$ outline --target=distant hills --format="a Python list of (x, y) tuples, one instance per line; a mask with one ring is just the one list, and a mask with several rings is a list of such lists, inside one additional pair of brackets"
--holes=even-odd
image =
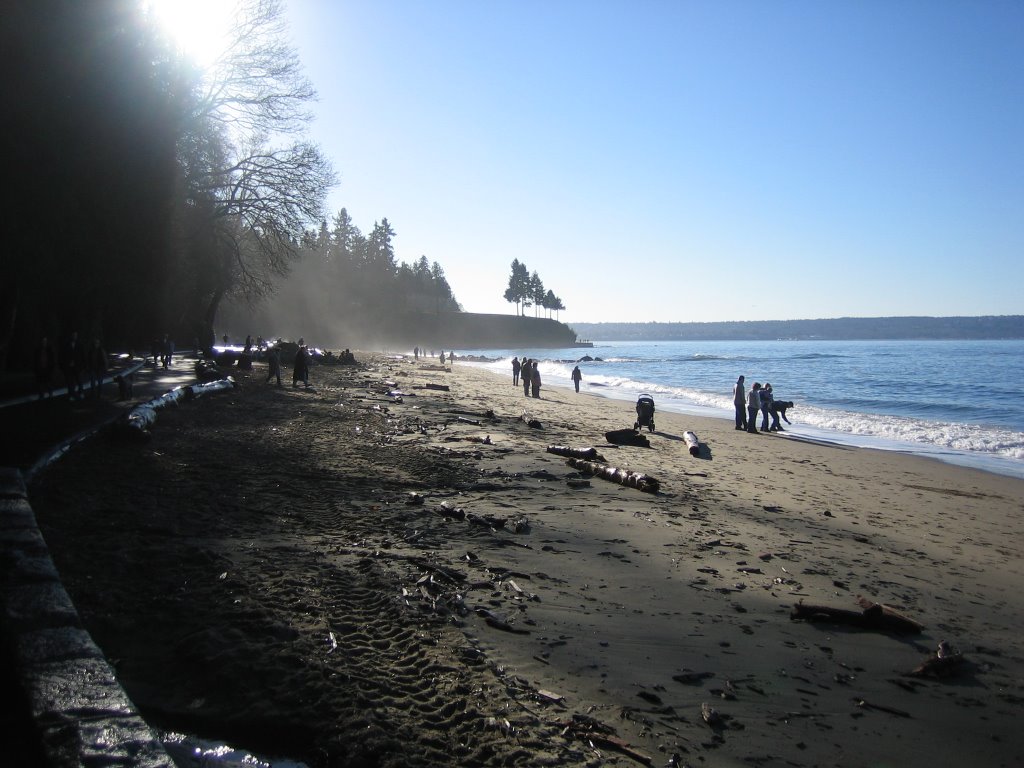
[(571, 323), (580, 339), (596, 341), (665, 340), (773, 340), (782, 339), (819, 340), (977, 339), (1024, 339), (1024, 315), (1004, 316), (952, 317), (910, 317), (846, 318), (773, 321), (692, 322), (666, 323)]

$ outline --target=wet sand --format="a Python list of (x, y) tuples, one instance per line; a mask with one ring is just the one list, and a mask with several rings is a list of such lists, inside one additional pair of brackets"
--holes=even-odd
[[(603, 432), (633, 426), (633, 404), (548, 387), (534, 400), (505, 378), (459, 364), (445, 372), (425, 362), (362, 356), (366, 366), (312, 369), (312, 391), (264, 385), (264, 369), (237, 373), (240, 389), (161, 413), (148, 443), (101, 437), (65, 456), (32, 486), (32, 502), (52, 554), (87, 626), (150, 724), (306, 761), (310, 765), (668, 765), (750, 766), (1017, 765), (1024, 763), (1024, 736), (1018, 726), (1024, 671), (1022, 570), (1024, 482), (902, 454), (852, 449), (735, 431), (731, 422), (658, 412), (650, 448), (609, 446)], [(796, 604), (858, 611), (857, 596), (889, 606), (924, 626), (919, 634), (897, 634), (866, 618), (858, 625), (791, 619)], [(608, 464), (657, 477), (661, 491), (649, 493), (578, 472), (548, 446), (596, 447)], [(949, 676), (911, 675), (944, 641), (963, 654), (943, 668)], [(690, 429), (700, 437), (700, 456), (690, 456), (682, 436)]]

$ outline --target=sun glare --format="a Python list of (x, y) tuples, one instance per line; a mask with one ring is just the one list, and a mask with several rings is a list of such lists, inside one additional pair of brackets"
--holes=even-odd
[(205, 67), (214, 62), (226, 47), (227, 34), (237, 7), (237, 0), (141, 0), (144, 10), (168, 36), (178, 46), (199, 65)]

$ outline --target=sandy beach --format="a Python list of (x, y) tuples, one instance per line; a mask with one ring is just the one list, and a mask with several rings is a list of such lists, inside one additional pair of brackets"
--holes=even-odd
[[(311, 391), (264, 384), (265, 368), (233, 372), (240, 388), (162, 412), (148, 442), (105, 436), (72, 451), (35, 480), (32, 505), (67, 589), (130, 696), (151, 724), (321, 766), (564, 765), (851, 766), (1024, 765), (1024, 735), (1018, 725), (1024, 694), (1024, 482), (903, 454), (845, 448), (734, 430), (733, 422), (658, 412), (649, 447), (616, 447), (603, 434), (634, 425), (633, 404), (551, 387), (530, 399), (510, 380), (473, 367), (357, 353), (363, 365), (313, 368)], [(547, 447), (596, 448), (607, 465), (646, 474), (660, 482), (653, 494), (575, 469)], [(690, 429), (700, 438), (699, 456), (691, 456), (682, 436)]]

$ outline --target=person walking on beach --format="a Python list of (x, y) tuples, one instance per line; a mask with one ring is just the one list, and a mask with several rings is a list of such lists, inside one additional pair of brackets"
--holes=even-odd
[(582, 378), (582, 375), (578, 365), (576, 365), (573, 370), (571, 374), (571, 378), (574, 383), (576, 393), (579, 393), (580, 386), (580, 382)]
[(98, 338), (94, 338), (93, 344), (88, 353), (86, 364), (90, 376), (91, 396), (97, 399), (101, 398), (101, 393), (102, 385), (108, 369), (108, 358), (107, 353)]
[(303, 338), (300, 337), (293, 367), (293, 388), (297, 386), (298, 381), (302, 381), (305, 387), (309, 387), (308, 379), (309, 373), (309, 354)]
[(747, 426), (745, 389), (744, 385), (745, 377), (741, 374), (734, 385), (733, 393), (734, 397), (735, 419), (735, 430), (745, 430)]
[(760, 408), (760, 383), (755, 382), (747, 396), (747, 424), (746, 431), (749, 433), (757, 434), (757, 415)]
[(43, 336), (34, 352), (33, 363), (37, 393), (40, 400), (44, 398), (47, 393), (51, 399), (53, 396), (53, 374), (56, 367), (56, 358), (55, 351), (47, 336)]
[(268, 349), (268, 372), (265, 383), (269, 383), (272, 378), (276, 377), (278, 387), (282, 387), (281, 373), (280, 347), (275, 344)]
[(518, 385), (522, 365), (521, 364), (517, 357), (514, 356), (511, 363), (512, 367), (513, 377), (513, 382), (514, 386)]
[(539, 368), (536, 362), (534, 362), (531, 367), (531, 377), (532, 397), (540, 399), (540, 391), (542, 383)]
[(526, 358), (522, 364), (521, 374), (524, 391), (524, 396), (528, 397), (531, 384), (531, 377), (532, 375), (531, 370), (534, 363), (530, 359)]
[(69, 399), (73, 400), (82, 397), (83, 391), (81, 379), (81, 370), (83, 355), (78, 339), (77, 331), (73, 331), (64, 346), (62, 352), (61, 365), (64, 376)]
[(162, 364), (164, 369), (168, 369), (172, 361), (175, 347), (174, 343), (169, 334), (165, 334), (163, 342), (163, 351)]
[(762, 432), (769, 432), (769, 412), (771, 411), (773, 399), (772, 391), (772, 387), (770, 383), (766, 383), (760, 392), (760, 407), (762, 416), (761, 429)]

